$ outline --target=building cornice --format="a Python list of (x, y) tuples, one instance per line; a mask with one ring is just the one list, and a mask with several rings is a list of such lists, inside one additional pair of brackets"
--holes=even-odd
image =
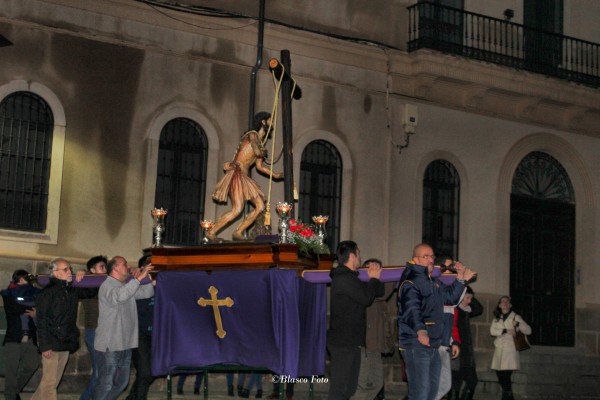
[[(459, 110), (591, 136), (600, 138), (600, 90), (530, 72), (424, 49), (412, 53), (334, 38), (321, 34), (296, 30), (282, 26), (267, 24), (265, 31), (265, 57), (278, 57), (280, 49), (289, 49), (293, 57), (294, 73), (300, 83), (302, 79), (324, 84), (369, 92), (373, 95), (388, 95), (402, 99), (410, 99)], [(258, 24), (251, 20), (215, 18), (169, 10), (157, 10), (144, 3), (128, 0), (105, 0), (91, 1), (69, 0), (7, 0), (7, 6), (0, 13), (1, 22), (61, 33), (192, 59), (197, 59), (249, 70), (254, 63)], [(219, 47), (225, 44), (231, 51), (223, 52)]]

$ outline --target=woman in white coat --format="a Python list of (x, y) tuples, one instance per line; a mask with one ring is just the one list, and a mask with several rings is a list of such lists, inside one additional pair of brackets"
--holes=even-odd
[(531, 334), (531, 327), (524, 321), (522, 317), (513, 311), (511, 302), (509, 296), (502, 296), (494, 312), (494, 317), (490, 329), (490, 334), (497, 338), (494, 340), (495, 350), (493, 357), (491, 368), (496, 371), (499, 383), (503, 391), (502, 400), (513, 400), (511, 377), (513, 371), (520, 369), (519, 354), (516, 350), (514, 342), (514, 338), (516, 331), (520, 331), (527, 335)]

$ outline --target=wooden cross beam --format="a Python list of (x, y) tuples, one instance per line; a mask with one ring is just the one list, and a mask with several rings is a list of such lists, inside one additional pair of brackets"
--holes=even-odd
[[(301, 89), (292, 77), (291, 72), (291, 65), (290, 54), (288, 50), (281, 50), (281, 63), (275, 59), (271, 59), (269, 63), (269, 67), (274, 73), (277, 80), (282, 79), (281, 88), (281, 106), (282, 114), (283, 148), (284, 178), (284, 201), (290, 204), (294, 204), (293, 152), (292, 117), (291, 103), (293, 99), (299, 100), (302, 95)], [(291, 211), (291, 219), (295, 218), (295, 206)]]

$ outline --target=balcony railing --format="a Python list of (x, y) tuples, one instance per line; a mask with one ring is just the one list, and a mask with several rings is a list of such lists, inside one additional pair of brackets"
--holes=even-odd
[(600, 44), (530, 28), (504, 20), (465, 11), (428, 2), (421, 2), (409, 7), (409, 33), (408, 52), (426, 48), (543, 74), (594, 87), (600, 87)]

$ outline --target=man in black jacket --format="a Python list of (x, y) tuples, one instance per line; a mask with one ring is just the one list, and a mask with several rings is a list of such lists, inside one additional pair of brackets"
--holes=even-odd
[[(91, 298), (97, 294), (98, 289), (85, 289), (72, 286), (72, 269), (69, 262), (63, 258), (58, 258), (51, 261), (49, 266), (50, 272), (50, 283), (36, 296), (38, 339), (38, 346), (42, 356), (42, 380), (30, 400), (54, 400), (58, 397), (56, 390), (64, 371), (70, 353), (75, 352), (79, 346), (79, 330), (76, 324), (78, 307), (78, 299), (83, 298)], [(76, 279), (80, 280), (86, 272), (79, 271)]]
[(384, 285), (380, 282), (381, 266), (376, 263), (371, 263), (367, 272), (369, 279), (368, 283), (360, 281), (357, 270), (361, 267), (360, 251), (356, 243), (352, 241), (344, 241), (339, 243), (336, 251), (337, 255), (338, 265), (331, 270), (330, 275), (332, 280), (331, 289), (330, 326), (327, 337), (327, 344), (330, 355), (330, 375), (328, 400), (344, 400), (353, 396), (357, 388), (360, 367), (361, 351), (365, 351), (366, 337), (366, 308), (372, 304), (375, 298), (384, 295)]
[[(40, 359), (36, 345), (36, 327), (33, 320), (36, 314), (35, 307), (21, 304), (15, 294), (20, 280), (25, 279), (32, 292), (39, 291), (31, 285), (30, 273), (23, 270), (18, 270), (13, 273), (13, 280), (8, 288), (1, 292), (3, 300), (7, 323), (6, 335), (4, 340), (6, 365), (5, 370), (5, 385), (4, 392), (5, 400), (15, 400), (20, 399), (19, 394), (40, 365)], [(28, 316), (28, 335), (24, 335), (21, 318), (24, 315)]]

